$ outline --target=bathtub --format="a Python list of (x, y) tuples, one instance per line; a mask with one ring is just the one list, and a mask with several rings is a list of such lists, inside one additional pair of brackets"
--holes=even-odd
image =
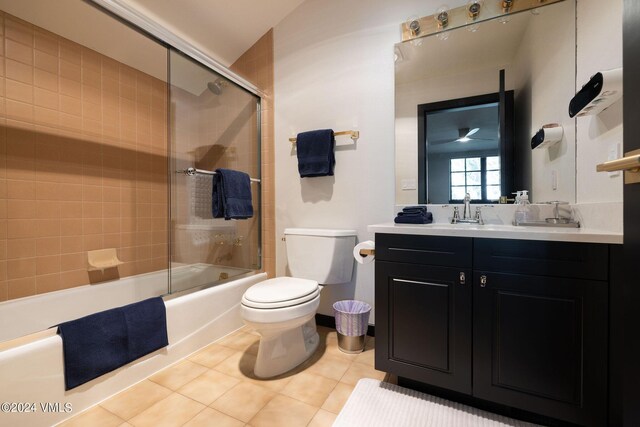
[[(168, 270), (154, 272), (128, 277), (122, 279), (58, 291), (7, 301), (0, 303), (0, 343), (47, 329), (54, 325), (93, 313), (128, 304), (167, 293)], [(190, 265), (180, 265), (172, 267), (172, 275), (171, 279), (172, 293), (180, 292), (219, 281), (221, 277), (231, 278), (246, 274), (249, 270), (198, 263)]]
[[(0, 344), (0, 404), (7, 402), (19, 403), (36, 412), (22, 413), (0, 412), (0, 426), (49, 426), (69, 418), (132, 385), (214, 341), (240, 328), (243, 324), (240, 314), (240, 302), (244, 291), (254, 284), (266, 279), (266, 273), (246, 275), (194, 292), (165, 298), (169, 346), (69, 391), (64, 390), (62, 342), (54, 329), (45, 329), (52, 325), (98, 311), (166, 293), (167, 271), (136, 276), (98, 285), (91, 285), (14, 301), (16, 306), (3, 312), (0, 306), (0, 324), (3, 329), (8, 325), (22, 331), (19, 335), (25, 335), (24, 330), (38, 331), (27, 336)], [(212, 278), (217, 281), (222, 272), (230, 276), (241, 272), (226, 268), (222, 271), (207, 265), (181, 266), (183, 275), (175, 274), (173, 284), (180, 285), (187, 281), (193, 286)], [(22, 316), (39, 318), (29, 328), (21, 324)], [(41, 404), (48, 405), (48, 411), (44, 412)], [(20, 320), (7, 316), (18, 315)]]

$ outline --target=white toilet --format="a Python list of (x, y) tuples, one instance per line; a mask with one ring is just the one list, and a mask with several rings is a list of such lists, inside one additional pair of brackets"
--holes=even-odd
[(261, 336), (254, 374), (261, 378), (268, 378), (287, 372), (305, 361), (317, 349), (319, 338), (316, 329), (315, 316), (320, 300), (321, 285), (327, 285), (351, 282), (353, 267), (352, 251), (355, 245), (356, 230), (316, 229), (288, 228), (284, 231), (286, 239), (288, 265), (293, 277), (280, 277), (264, 281), (254, 285), (246, 291), (242, 299), (241, 314), (245, 324), (255, 329)]

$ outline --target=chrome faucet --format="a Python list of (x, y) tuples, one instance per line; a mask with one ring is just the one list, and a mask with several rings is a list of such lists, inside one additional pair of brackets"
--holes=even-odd
[(452, 224), (463, 223), (469, 223), (483, 225), (484, 223), (481, 214), (481, 206), (476, 207), (475, 216), (471, 217), (470, 194), (466, 192), (464, 199), (464, 206), (462, 218), (460, 218), (458, 206), (454, 207), (454, 212), (451, 221)]
[(470, 202), (470, 194), (466, 192), (464, 199), (464, 203), (463, 218), (461, 219), (466, 220), (471, 219)]

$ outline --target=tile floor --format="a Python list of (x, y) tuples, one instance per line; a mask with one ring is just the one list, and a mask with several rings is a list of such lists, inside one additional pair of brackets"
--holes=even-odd
[(258, 348), (258, 334), (245, 327), (88, 410), (63, 423), (63, 427), (170, 426), (262, 427), (267, 426), (330, 426), (360, 378), (387, 379), (385, 373), (374, 369), (374, 338), (368, 337), (364, 353), (355, 355), (344, 354), (338, 349), (336, 331), (319, 326), (320, 345), (312, 357), (293, 371), (270, 380), (257, 380), (252, 371)]

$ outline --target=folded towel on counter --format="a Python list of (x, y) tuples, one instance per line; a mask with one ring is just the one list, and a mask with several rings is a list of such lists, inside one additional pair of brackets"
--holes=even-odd
[(424, 206), (407, 206), (409, 207), (404, 207), (402, 211), (404, 213), (425, 213), (427, 212), (427, 208)]
[(65, 389), (69, 390), (107, 373), (136, 359), (168, 345), (166, 322), (166, 311), (163, 299), (158, 297), (90, 315), (58, 325), (58, 332), (63, 342)]
[(428, 224), (433, 222), (432, 212), (427, 212), (427, 208), (424, 206), (409, 206), (402, 209), (402, 211), (398, 212), (396, 217), (394, 220), (395, 223), (404, 224)]
[(299, 175), (302, 177), (334, 176), (335, 156), (334, 152), (335, 144), (334, 133), (332, 129), (324, 129), (298, 133), (296, 141)]
[(245, 219), (253, 217), (253, 211), (250, 181), (249, 175), (243, 172), (222, 168), (218, 168), (213, 176), (212, 197), (212, 216), (215, 218), (225, 218), (225, 220), (236, 219)]
[(424, 211), (426, 212), (406, 212), (402, 211), (397, 213), (397, 216), (419, 216), (432, 215), (431, 213)]
[(400, 215), (395, 217), (394, 222), (398, 224), (429, 224), (433, 222), (432, 215), (430, 212), (425, 215)]

